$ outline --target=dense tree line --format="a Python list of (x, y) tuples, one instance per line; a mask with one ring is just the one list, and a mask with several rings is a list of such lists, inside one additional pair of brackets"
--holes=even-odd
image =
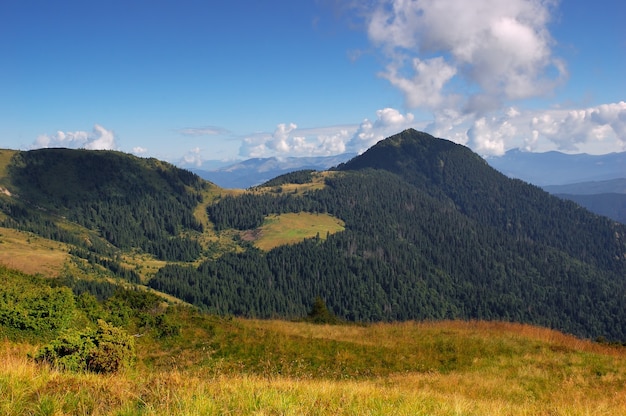
[(307, 170), (305, 169), (281, 175), (266, 182), (259, 187), (271, 187), (280, 186), (286, 184), (304, 184), (312, 182), (312, 176), (315, 170)]
[(288, 194), (284, 194), (274, 195), (266, 193), (260, 194), (246, 193), (239, 196), (226, 196), (220, 199), (219, 203), (207, 206), (207, 213), (218, 231), (231, 228), (242, 230), (253, 229), (262, 225), (266, 216), (273, 213), (278, 214), (296, 212), (317, 212), (319, 207), (316, 201), (306, 198), (301, 198)]

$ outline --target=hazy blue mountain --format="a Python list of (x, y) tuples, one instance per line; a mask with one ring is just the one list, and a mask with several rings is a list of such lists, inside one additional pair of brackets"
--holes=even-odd
[(575, 183), (564, 185), (555, 185), (543, 186), (543, 189), (553, 194), (593, 195), (614, 193), (615, 194), (626, 194), (626, 172), (624, 172), (624, 178), (614, 179), (603, 181), (598, 181)]
[(346, 153), (334, 156), (320, 157), (256, 158), (250, 159), (217, 169), (213, 170), (195, 169), (188, 169), (204, 179), (208, 180), (224, 188), (247, 188), (261, 184), (280, 175), (299, 170), (309, 169), (316, 170), (325, 170), (337, 165), (357, 155), (352, 153)]
[(487, 162), (493, 167), (511, 178), (517, 178), (539, 186), (554, 185), (561, 185), (584, 182), (602, 181), (626, 177), (626, 152), (605, 154), (605, 155), (571, 154), (566, 154), (554, 151), (542, 153), (525, 152), (518, 149), (507, 151), (503, 156), (487, 158)]

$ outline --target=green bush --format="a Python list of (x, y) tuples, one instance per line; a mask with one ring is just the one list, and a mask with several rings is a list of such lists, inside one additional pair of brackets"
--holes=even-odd
[(15, 272), (0, 266), (0, 327), (30, 332), (40, 335), (56, 331), (61, 331), (69, 327), (75, 317), (76, 307), (73, 294), (70, 289), (61, 287), (53, 288), (47, 285), (45, 280)]
[(97, 329), (80, 332), (75, 330), (69, 331), (42, 348), (34, 355), (35, 362), (44, 362), (61, 369), (72, 371), (91, 371), (101, 373), (112, 373), (131, 366), (135, 360), (135, 351), (134, 338), (125, 331), (99, 319)]

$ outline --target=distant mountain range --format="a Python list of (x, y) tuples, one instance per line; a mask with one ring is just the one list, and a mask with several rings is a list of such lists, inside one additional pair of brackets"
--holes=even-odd
[(355, 156), (355, 153), (345, 153), (340, 155), (321, 157), (254, 158), (246, 160), (230, 165), (212, 170), (193, 168), (188, 169), (199, 176), (216, 184), (221, 187), (231, 189), (246, 189), (250, 187), (259, 185), (276, 177), (293, 171), (310, 169), (322, 171), (330, 168), (348, 160)]
[(622, 178), (626, 178), (626, 152), (605, 154), (605, 155), (571, 154), (566, 154), (554, 151), (542, 153), (523, 152), (518, 149), (507, 151), (503, 156), (486, 158), (490, 165), (511, 178), (518, 178), (539, 186), (562, 185), (585, 182), (600, 181)]
[[(563, 198), (572, 200), (595, 213), (626, 223), (626, 152), (602, 155), (568, 154), (554, 151), (542, 153), (525, 152), (518, 149), (513, 149), (500, 156), (487, 157), (487, 162), (493, 167), (511, 178), (517, 178), (542, 187), (549, 192)], [(254, 158), (215, 169), (188, 169), (221, 187), (244, 189), (261, 184), (277, 176), (299, 170), (309, 169), (322, 171), (346, 162), (357, 155), (351, 152), (339, 155), (324, 157)]]

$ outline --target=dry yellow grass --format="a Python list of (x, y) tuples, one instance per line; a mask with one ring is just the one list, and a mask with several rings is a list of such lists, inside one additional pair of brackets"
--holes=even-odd
[[(356, 380), (298, 379), (280, 376), (266, 377), (246, 375), (205, 375), (201, 371), (182, 371), (176, 370), (151, 372), (140, 370), (110, 376), (61, 373), (35, 364), (25, 358), (25, 351), (34, 351), (34, 346), (5, 343), (0, 345), (0, 413), (4, 415), (220, 415), (224, 414), (253, 415), (521, 415), (608, 415), (626, 414), (626, 393), (623, 355), (616, 361), (613, 373), (589, 377), (583, 368), (549, 365), (550, 357), (513, 357), (517, 365), (473, 369), (443, 374), (437, 372), (397, 374), (393, 376)], [(568, 371), (565, 375), (555, 376), (562, 371)], [(494, 328), (479, 328), (488, 332)]]
[(0, 264), (30, 274), (42, 274), (48, 276), (57, 276), (61, 271), (65, 263), (69, 258), (68, 249), (65, 244), (43, 238), (30, 233), (0, 227)]

